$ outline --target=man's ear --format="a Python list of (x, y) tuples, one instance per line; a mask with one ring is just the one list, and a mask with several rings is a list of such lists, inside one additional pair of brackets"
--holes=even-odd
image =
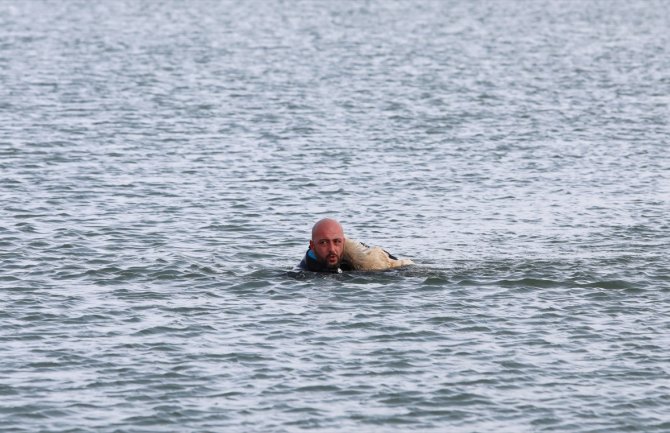
[(312, 240), (310, 240), (309, 244), (309, 248), (313, 250), (314, 250), (314, 244)]

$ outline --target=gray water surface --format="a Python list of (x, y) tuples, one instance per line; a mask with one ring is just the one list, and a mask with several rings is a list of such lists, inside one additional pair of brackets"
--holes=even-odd
[[(670, 9), (664, 1), (253, 1), (5, 1), (0, 2), (0, 432), (380, 432), (403, 431), (496, 432), (670, 432), (670, 155)], [(394, 271), (323, 276), (290, 272), (306, 251), (312, 223), (327, 215), (341, 220), (348, 236), (413, 259), (418, 265)]]

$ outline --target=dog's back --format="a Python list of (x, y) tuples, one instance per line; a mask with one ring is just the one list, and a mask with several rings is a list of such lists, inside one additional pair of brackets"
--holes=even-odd
[(368, 247), (358, 241), (350, 239), (346, 239), (344, 248), (343, 259), (348, 261), (354, 269), (358, 270), (369, 271), (384, 270), (413, 264), (413, 261), (409, 259), (394, 259), (390, 257), (388, 253), (379, 247)]

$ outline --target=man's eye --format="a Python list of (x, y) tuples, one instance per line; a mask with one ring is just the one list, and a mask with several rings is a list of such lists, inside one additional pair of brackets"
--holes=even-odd
[(337, 244), (341, 244), (342, 242), (342, 240), (338, 239), (334, 240), (334, 243)]

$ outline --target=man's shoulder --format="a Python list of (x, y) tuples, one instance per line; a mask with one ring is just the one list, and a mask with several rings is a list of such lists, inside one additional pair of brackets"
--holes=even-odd
[(353, 271), (356, 269), (355, 268), (352, 263), (351, 263), (347, 260), (342, 260), (339, 267), (342, 271)]

